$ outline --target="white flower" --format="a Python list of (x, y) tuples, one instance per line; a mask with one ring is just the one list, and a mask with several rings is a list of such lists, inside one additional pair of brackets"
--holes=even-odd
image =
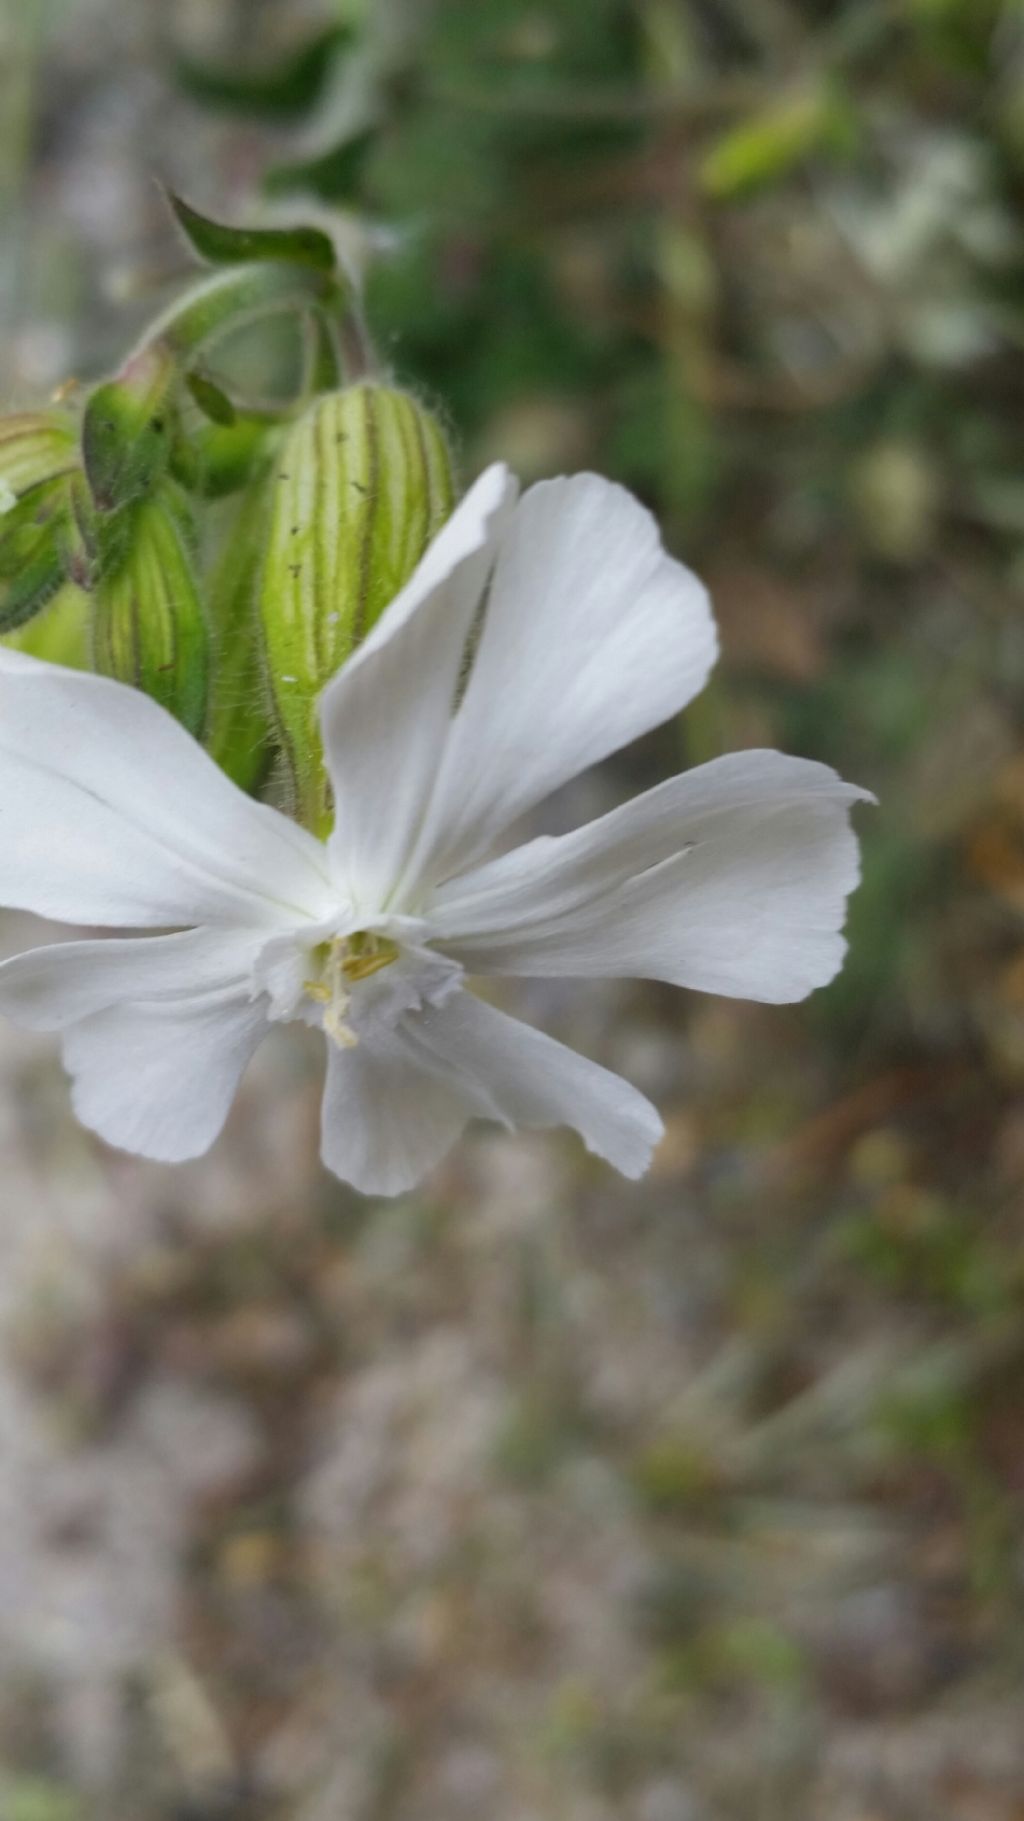
[(843, 904), (858, 875), (848, 807), (864, 795), (823, 765), (767, 752), (745, 752), (693, 769), (565, 837), (541, 837), (493, 858), (494, 845), (524, 813), (580, 771), (679, 711), (705, 683), (717, 646), (703, 587), (662, 549), (653, 519), (622, 489), (590, 475), (538, 485), (521, 497), (504, 467), (492, 467), (472, 489), (370, 636), (322, 696), (323, 739), (337, 798), (336, 828), (324, 845), (275, 810), (244, 797), (164, 710), (128, 686), (0, 653), (0, 902), (55, 920), (145, 933), (39, 948), (0, 967), (0, 1010), (29, 1028), (60, 1032), (78, 1118), (115, 1146), (170, 1162), (202, 1154), (218, 1135), (245, 1066), (271, 1021), (301, 1019), (326, 1031), (328, 1064), (323, 1116), (323, 1160), (337, 1175), (369, 1193), (396, 1194), (418, 1182), (474, 1115), (522, 1126), (572, 1125), (590, 1149), (633, 1178), (643, 1172), (663, 1128), (653, 1107), (626, 1082), (486, 1003), (467, 987), (468, 975), (635, 976), (770, 1002), (796, 1000), (831, 979), (841, 965)]

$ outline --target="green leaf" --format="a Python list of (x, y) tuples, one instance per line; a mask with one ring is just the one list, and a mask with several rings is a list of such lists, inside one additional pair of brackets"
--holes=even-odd
[(238, 413), (231, 399), (214, 381), (196, 371), (186, 375), (186, 386), (193, 399), (206, 418), (216, 425), (230, 427), (236, 422)]
[(196, 211), (172, 192), (168, 192), (168, 199), (178, 222), (195, 252), (205, 261), (216, 266), (271, 261), (311, 267), (321, 271), (333, 271), (336, 263), (334, 246), (328, 234), (312, 227), (278, 228), (241, 228), (218, 223)]
[(298, 118), (313, 107), (322, 94), (335, 59), (351, 47), (355, 35), (351, 27), (342, 25), (325, 30), (272, 69), (245, 72), (205, 63), (182, 54), (176, 58), (176, 76), (182, 87), (195, 99), (212, 106), (283, 121)]

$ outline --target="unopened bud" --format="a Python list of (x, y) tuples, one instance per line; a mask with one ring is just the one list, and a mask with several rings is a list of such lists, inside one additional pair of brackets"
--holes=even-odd
[(202, 734), (206, 717), (209, 665), (207, 624), (197, 575), (194, 528), (187, 503), (178, 490), (166, 484), (151, 498), (120, 514), (116, 546), (101, 553), (95, 592), (93, 622), (93, 662), (96, 670), (144, 691), (168, 709), (197, 737)]
[(272, 705), (283, 750), (293, 778), (297, 810), (306, 824), (322, 834), (330, 823), (332, 808), (323, 762), (317, 711), (319, 694), (408, 579), (453, 507), (451, 456), (438, 422), (405, 392), (365, 382), (318, 399), (284, 437), (276, 462), (266, 556), (260, 593), (260, 616)]
[(33, 487), (74, 470), (79, 462), (75, 430), (68, 418), (57, 412), (24, 412), (0, 419), (0, 492), (10, 505)]

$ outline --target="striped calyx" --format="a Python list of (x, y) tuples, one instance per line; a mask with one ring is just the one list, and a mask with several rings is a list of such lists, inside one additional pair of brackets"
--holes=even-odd
[(165, 483), (156, 493), (120, 514), (117, 535), (99, 555), (93, 607), (93, 668), (145, 692), (169, 710), (198, 738), (204, 733), (207, 710), (209, 658), (208, 628), (197, 574), (195, 530), (188, 501), (173, 484)]
[(318, 695), (406, 582), (453, 507), (453, 481), (449, 450), (437, 421), (406, 393), (369, 382), (320, 397), (294, 425), (280, 446), (272, 489), (267, 549), (260, 591), (260, 616), (268, 684), (280, 743), (293, 781), (296, 813), (320, 835), (330, 827), (332, 807), (322, 756), (317, 713)]
[(36, 485), (73, 472), (79, 465), (76, 430), (71, 419), (55, 411), (19, 413), (0, 419), (0, 491), (9, 506)]
[(255, 791), (268, 771), (273, 751), (272, 732), (267, 706), (257, 615), (258, 592), (262, 573), (271, 486), (268, 461), (233, 508), (221, 532), (217, 554), (210, 568), (207, 593), (212, 645), (212, 674), (206, 745), (217, 764), (244, 790)]

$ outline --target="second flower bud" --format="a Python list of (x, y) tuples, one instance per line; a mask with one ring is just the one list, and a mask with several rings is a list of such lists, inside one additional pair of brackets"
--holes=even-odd
[(296, 810), (307, 825), (322, 836), (331, 826), (332, 802), (322, 754), (317, 709), (319, 694), (408, 579), (453, 507), (451, 455), (439, 423), (406, 392), (367, 382), (318, 399), (294, 425), (281, 444), (271, 496), (267, 551), (260, 588), (260, 616), (269, 690), (277, 730), (294, 789)]

